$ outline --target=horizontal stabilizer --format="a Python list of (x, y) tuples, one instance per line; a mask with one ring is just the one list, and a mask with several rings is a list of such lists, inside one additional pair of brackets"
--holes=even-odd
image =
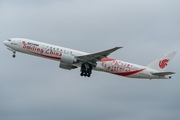
[(175, 74), (175, 72), (158, 72), (156, 73), (150, 73), (153, 75), (163, 76), (168, 75)]

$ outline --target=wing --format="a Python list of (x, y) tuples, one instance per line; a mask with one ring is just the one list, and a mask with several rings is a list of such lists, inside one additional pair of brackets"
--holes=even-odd
[(151, 73), (152, 75), (156, 75), (163, 76), (167, 75), (176, 74), (173, 72), (159, 72), (155, 73)]
[(95, 53), (91, 54), (89, 54), (81, 56), (76, 56), (76, 59), (80, 61), (81, 62), (87, 62), (93, 65), (94, 64), (95, 65), (97, 61), (101, 60), (101, 59), (106, 57), (110, 54), (118, 49), (123, 48), (121, 47), (116, 47), (114, 48), (100, 52)]

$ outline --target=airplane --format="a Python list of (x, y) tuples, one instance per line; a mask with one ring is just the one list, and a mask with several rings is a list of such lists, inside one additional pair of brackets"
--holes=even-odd
[(93, 53), (88, 53), (63, 47), (36, 41), (28, 39), (22, 38), (11, 38), (3, 42), (6, 47), (7, 45), (7, 49), (13, 52), (13, 58), (17, 57), (16, 56), (16, 52), (19, 52), (27, 54), (45, 58), (57, 61), (59, 62), (59, 68), (70, 70), (80, 67), (80, 75), (86, 77), (90, 77), (92, 73), (92, 70), (101, 71), (117, 75), (126, 77), (131, 78), (154, 79), (169, 79), (171, 78), (171, 74), (176, 74), (173, 72), (165, 72), (165, 70), (168, 65), (175, 55), (176, 54), (175, 50), (168, 53), (159, 59), (158, 59), (146, 66), (143, 66), (127, 62), (126, 62), (112, 58), (107, 57), (108, 55), (123, 47), (117, 47), (99, 52)]

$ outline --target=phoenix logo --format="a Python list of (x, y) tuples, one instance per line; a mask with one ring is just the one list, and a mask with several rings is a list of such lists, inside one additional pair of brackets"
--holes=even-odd
[(162, 70), (163, 69), (166, 67), (169, 60), (170, 59), (166, 59), (159, 61), (159, 66)]

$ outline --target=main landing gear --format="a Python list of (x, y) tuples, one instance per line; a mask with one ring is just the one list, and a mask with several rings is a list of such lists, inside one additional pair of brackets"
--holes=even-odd
[(87, 63), (83, 63), (81, 66), (81, 74), (79, 75), (83, 76), (87, 77), (85, 76), (89, 77), (90, 77), (90, 76), (92, 72), (92, 66), (91, 65)]
[(14, 50), (13, 53), (12, 57), (15, 58), (17, 56), (15, 55), (16, 53)]

